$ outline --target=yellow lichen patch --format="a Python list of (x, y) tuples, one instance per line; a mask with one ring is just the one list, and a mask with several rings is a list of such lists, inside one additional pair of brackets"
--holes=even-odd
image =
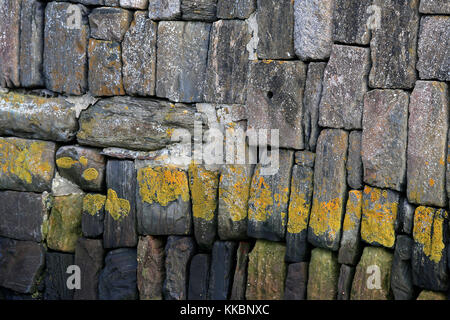
[(301, 232), (306, 229), (308, 225), (308, 221), (311, 205), (311, 203), (305, 199), (305, 194), (299, 191), (296, 186), (293, 186), (290, 202), (289, 209), (289, 216), (287, 230), (289, 233), (296, 234)]
[(388, 248), (392, 248), (395, 242), (395, 224), (398, 208), (398, 202), (390, 202), (388, 198), (388, 191), (367, 186), (365, 186), (364, 193), (369, 196), (365, 198), (363, 202), (363, 214), (361, 226), (361, 235), (362, 239), (369, 243), (375, 242)]
[(214, 218), (214, 214), (216, 210), (217, 204), (218, 173), (207, 170), (197, 165), (192, 163), (189, 167), (190, 188), (192, 200), (192, 208), (194, 217), (210, 221)]
[(267, 220), (268, 216), (272, 214), (274, 202), (272, 190), (261, 175), (259, 173), (259, 167), (256, 171), (252, 181), (252, 188), (250, 194), (250, 201), (253, 206), (249, 206), (248, 213), (248, 219), (263, 222)]
[(138, 170), (137, 179), (139, 186), (139, 193), (142, 201), (151, 204), (155, 202), (162, 206), (166, 206), (171, 202), (177, 200), (179, 196), (185, 202), (190, 200), (189, 190), (186, 172), (174, 168), (166, 167), (155, 167), (157, 168), (146, 167)]
[(79, 161), (83, 166), (87, 166), (88, 164), (88, 160), (85, 156), (81, 156), (79, 159)]
[(106, 202), (105, 205), (105, 209), (107, 213), (109, 213), (114, 220), (118, 220), (125, 217), (129, 214), (130, 210), (130, 204), (128, 200), (119, 198), (117, 195), (116, 191), (112, 190), (113, 189), (108, 189)]
[(106, 196), (99, 194), (87, 194), (83, 199), (83, 211), (93, 216), (97, 214), (102, 209), (105, 204)]
[(247, 174), (244, 166), (235, 165), (231, 165), (227, 167), (228, 170), (223, 172), (220, 178), (221, 182), (225, 181), (229, 182), (233, 182), (231, 186), (219, 188), (219, 199), (225, 203), (230, 216), (231, 220), (237, 222), (247, 218), (247, 209), (250, 190), (250, 179)]
[(84, 171), (82, 175), (85, 180), (90, 181), (97, 179), (99, 175), (98, 171), (94, 168), (89, 168), (85, 170)]
[(59, 168), (65, 169), (69, 169), (79, 161), (73, 159), (70, 157), (61, 157), (56, 160), (56, 163)]
[(445, 245), (443, 240), (444, 224), (445, 219), (447, 216), (447, 212), (443, 210), (440, 212), (439, 210), (429, 207), (421, 206), (416, 209), (414, 217), (414, 223), (413, 236), (415, 241), (423, 245), (423, 252), (432, 262), (438, 263), (441, 261), (443, 252)]
[(431, 177), (429, 180), (429, 184), (432, 188), (434, 186), (435, 182)]
[(311, 211), (310, 226), (312, 230), (316, 236), (326, 235), (330, 239), (335, 239), (339, 233), (341, 228), (341, 224), (343, 205), (343, 199), (339, 198), (335, 198), (325, 202), (321, 202), (315, 197), (313, 201), (313, 206)]
[(346, 209), (346, 213), (344, 218), (343, 229), (344, 233), (346, 231), (354, 230), (361, 218), (362, 210), (362, 192), (358, 190), (351, 190), (349, 193), (349, 197), (347, 203)]

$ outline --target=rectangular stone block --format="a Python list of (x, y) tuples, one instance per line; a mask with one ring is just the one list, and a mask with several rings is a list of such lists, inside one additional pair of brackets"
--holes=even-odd
[(408, 111), (409, 97), (408, 93), (400, 90), (373, 90), (366, 93), (364, 101), (363, 131), (362, 136), (362, 159), (364, 167), (364, 183), (381, 188), (387, 188), (399, 191), (403, 190), (406, 182), (406, 158), (408, 122)]
[(135, 247), (138, 243), (136, 227), (136, 173), (133, 161), (122, 160), (108, 160), (106, 171), (107, 198), (105, 204), (105, 214), (103, 239), (105, 248), (112, 248)]
[(247, 283), (247, 271), (249, 256), (251, 245), (249, 242), (240, 242), (237, 250), (236, 257), (236, 267), (234, 271), (233, 282), (230, 296), (230, 300), (243, 300), (245, 299)]
[(88, 83), (88, 59), (87, 52), (89, 33), (89, 28), (87, 14), (87, 8), (82, 5), (75, 5), (65, 2), (51, 2), (46, 5), (45, 14), (44, 45), (43, 68), (46, 89), (53, 91), (70, 95), (82, 95), (87, 91)]
[[(259, 61), (250, 63), (247, 93), (248, 129), (279, 129), (279, 146), (283, 148), (304, 149), (303, 136), (303, 96), (306, 77), (306, 65), (300, 61), (296, 62), (278, 61)], [(268, 140), (270, 145), (271, 138), (269, 134)]]
[(413, 239), (408, 236), (403, 235), (399, 235), (397, 239), (391, 271), (391, 286), (395, 301), (396, 300), (412, 300), (416, 291), (413, 285), (412, 274), (411, 256), (412, 256)]
[(333, 24), (333, 18), (334, 0), (295, 0), (294, 5), (294, 14), (295, 18), (294, 31), (294, 37), (295, 53), (302, 61), (313, 60), (322, 60), (327, 59), (330, 55), (333, 42), (332, 38)]
[(149, 4), (148, 9), (149, 18), (153, 20), (178, 20), (181, 16), (181, 0), (149, 0)]
[(257, 240), (255, 245), (249, 256), (248, 275), (246, 297), (247, 300), (282, 300), (285, 289), (285, 284), (287, 269), (287, 267), (284, 261), (285, 253), (285, 247), (284, 243), (265, 241), (267, 240)]
[(75, 250), (75, 264), (80, 268), (81, 276), (81, 288), (74, 291), (74, 300), (98, 300), (98, 286), (100, 273), (103, 267), (105, 251), (104, 253), (102, 240), (92, 240), (83, 238), (79, 238)]
[(181, 5), (182, 19), (185, 20), (213, 21), (216, 20), (216, 12), (217, 0), (182, 0)]
[(120, 5), (122, 8), (139, 9), (146, 10), (148, 7), (149, 0), (120, 0)]
[(255, 11), (256, 7), (256, 0), (217, 0), (217, 17), (220, 19), (245, 19), (249, 18), (251, 14)]
[(409, 89), (413, 87), (416, 80), (416, 73), (415, 69), (416, 61), (417, 36), (419, 24), (419, 11), (418, 13), (419, 0), (403, 0), (399, 1), (383, 0), (373, 0), (372, 5), (378, 7), (373, 14), (374, 18), (371, 24), (372, 37), (370, 43), (372, 62), (372, 66), (369, 77), (369, 87), (376, 88)]
[(19, 241), (7, 238), (0, 238), (0, 286), (6, 288), (13, 290), (17, 292), (30, 294), (35, 292), (38, 279), (40, 276), (45, 264), (45, 250), (43, 245), (30, 241)]
[(361, 239), (372, 246), (383, 246), (387, 248), (394, 248), (395, 241), (396, 237), (395, 232), (395, 227), (398, 211), (399, 199), (399, 195), (397, 192), (386, 189), (384, 190), (367, 186), (365, 186), (363, 193), (363, 203), (361, 227)]
[(106, 40), (110, 41), (121, 42), (125, 34), (129, 27), (133, 17), (133, 12), (119, 8), (101, 7), (99, 8), (94, 8), (89, 15), (90, 37), (100, 40)]
[(337, 291), (340, 271), (336, 253), (332, 251), (319, 248), (312, 249), (311, 260), (309, 264), (309, 275), (307, 287), (307, 300), (336, 300), (338, 292)]
[(125, 34), (122, 44), (122, 60), (123, 64), (122, 68), (124, 89), (128, 95), (148, 96), (155, 95), (156, 75), (156, 51), (157, 29), (157, 24), (148, 18), (146, 12), (140, 11), (136, 11), (134, 15), (134, 19), (131, 23), (130, 27)]
[(189, 270), (190, 274), (189, 273), (188, 296), (188, 300), (206, 300), (208, 296), (208, 290), (210, 274), (211, 255), (202, 253), (204, 254), (198, 254), (193, 257), (191, 261)]
[(81, 113), (80, 122), (80, 130), (77, 135), (77, 139), (80, 144), (102, 147), (121, 147), (129, 149), (146, 150), (155, 150), (163, 148), (173, 143), (172, 138), (172, 133), (177, 129), (183, 129), (187, 130), (193, 135), (195, 109), (186, 105), (180, 104), (174, 105), (164, 101), (149, 99), (143, 99), (128, 97), (115, 97), (102, 100)]
[(337, 300), (350, 300), (351, 290), (353, 279), (355, 272), (355, 267), (349, 266), (342, 264), (340, 268), (340, 271), (338, 283), (338, 289)]
[(124, 95), (125, 93), (123, 86), (122, 75), (121, 46), (118, 42), (98, 40), (90, 38), (89, 41), (88, 53), (89, 59), (89, 75), (88, 79), (90, 92), (95, 96), (111, 96)]
[(44, 80), (42, 72), (43, 64), (44, 30), (45, 4), (36, 0), (22, 0), (22, 6), (20, 16), (21, 21), (20, 26), (20, 86), (25, 87), (40, 87), (44, 86)]
[(216, 241), (212, 249), (212, 254), (209, 285), (208, 292), (208, 300), (228, 300), (229, 298), (232, 285), (233, 275), (235, 264), (237, 244), (236, 242), (226, 241)]
[(137, 282), (140, 298), (140, 300), (161, 300), (163, 296), (162, 293), (163, 283), (165, 276), (165, 254), (164, 250), (165, 244), (163, 239), (161, 238), (150, 236), (140, 237), (139, 240), (137, 252), (138, 265), (137, 278)]
[(212, 24), (208, 56), (208, 63), (205, 86), (204, 101), (214, 103), (244, 104), (246, 99), (246, 86), (249, 61), (249, 53), (247, 50), (247, 45), (251, 39), (251, 35), (246, 22), (235, 20), (231, 21), (227, 20), (220, 20)]
[(283, 300), (306, 300), (306, 293), (308, 278), (308, 270), (309, 262), (300, 262), (298, 263), (293, 263), (288, 265), (284, 296)]
[(450, 4), (448, 1), (444, 0), (421, 0), (420, 3), (419, 11), (422, 13), (429, 14), (450, 14)]
[(54, 157), (56, 148), (54, 143), (36, 140), (31, 140), (9, 137), (11, 138), (0, 138), (0, 189), (7, 189), (19, 191), (39, 192), (50, 191), (55, 170)]
[(0, 25), (0, 33), (2, 36), (0, 40), (0, 87), (20, 87), (20, 81), (19, 67), (20, 59), (20, 24), (22, 0), (6, 0), (1, 2), (0, 7), (0, 18), (2, 22)]
[(291, 172), (293, 165), (293, 151), (284, 149), (279, 149), (279, 170), (273, 175), (264, 175), (262, 170), (264, 170), (262, 165), (258, 164), (253, 175), (250, 194), (248, 213), (248, 236), (259, 239), (265, 239), (271, 241), (282, 241), (285, 239), (286, 227), (288, 218), (287, 216), (291, 176)]
[[(420, 30), (418, 46), (418, 58), (417, 69), (419, 72), (420, 79), (435, 79), (443, 81), (450, 81), (450, 58), (448, 34), (450, 33), (450, 16), (425, 16), (421, 19), (420, 26)], [(450, 4), (448, 4), (449, 12), (450, 10)]]
[(407, 166), (407, 189), (408, 201), (412, 203), (426, 205), (442, 207), (446, 206), (447, 198), (445, 190), (446, 154), (448, 123), (449, 112), (448, 107), (448, 88), (447, 83), (431, 81), (418, 81), (410, 97), (408, 131)]
[(5, 135), (11, 135), (33, 139), (41, 139), (65, 142), (73, 140), (78, 129), (78, 125), (76, 117), (76, 112), (73, 104), (61, 98), (45, 98), (32, 95), (12, 92), (8, 93), (0, 93), (0, 134)]
[(0, 223), (0, 236), (21, 240), (40, 242), (44, 240), (45, 236), (44, 232), (44, 222), (46, 222), (48, 211), (48, 203), (47, 205), (48, 196), (44, 194), (29, 193), (12, 191), (4, 191), (0, 193), (0, 214), (1, 218)]
[(371, 6), (371, 1), (349, 0), (334, 0), (335, 6), (333, 13), (333, 41), (348, 44), (366, 45), (369, 44), (370, 38), (369, 20), (374, 11)]
[(315, 246), (336, 251), (338, 250), (341, 237), (341, 228), (345, 207), (345, 198), (347, 193), (346, 174), (346, 166), (348, 143), (348, 134), (345, 130), (326, 129), (321, 132), (318, 140), (316, 157), (314, 175), (314, 184), (313, 201), (308, 229), (308, 241)]
[(309, 217), (312, 203), (313, 185), (313, 179), (314, 173), (312, 168), (296, 165), (292, 169), (291, 187), (286, 238), (286, 262), (299, 262), (308, 261), (309, 257), (309, 245), (307, 240)]
[(199, 22), (163, 21), (158, 24), (157, 58), (156, 95), (176, 102), (202, 102), (204, 91), (204, 84), (207, 65), (209, 37), (212, 24)]
[(44, 279), (45, 287), (44, 295), (43, 296), (44, 300), (73, 300), (74, 290), (69, 289), (67, 286), (68, 277), (71, 275), (67, 271), (70, 266), (74, 265), (74, 255), (72, 254), (52, 252), (46, 252), (46, 266)]
[(97, 238), (103, 235), (104, 228), (105, 208), (106, 196), (101, 194), (94, 194), (86, 194), (83, 199), (82, 223), (82, 233), (84, 237), (89, 238)]
[(146, 166), (140, 167), (138, 164), (137, 177), (137, 209), (138, 231), (140, 235), (188, 235), (192, 233), (191, 198), (189, 190), (188, 176), (186, 172), (177, 168), (163, 167), (154, 167)]
[(349, 136), (348, 159), (346, 164), (347, 174), (347, 182), (350, 188), (355, 189), (362, 189), (363, 185), (363, 165), (361, 153), (362, 145), (362, 132), (356, 130), (350, 132)]
[(339, 45), (333, 45), (330, 58), (326, 68), (324, 76), (322, 97), (319, 108), (319, 125), (325, 127), (352, 129), (361, 129), (364, 100), (364, 95), (367, 91), (367, 77), (369, 73), (370, 64), (369, 55), (371, 51), (367, 48)]
[(294, 2), (289, 0), (257, 0), (257, 7), (256, 14), (258, 27), (259, 39), (257, 50), (257, 55), (259, 59), (292, 59), (295, 57), (293, 40), (294, 28)]

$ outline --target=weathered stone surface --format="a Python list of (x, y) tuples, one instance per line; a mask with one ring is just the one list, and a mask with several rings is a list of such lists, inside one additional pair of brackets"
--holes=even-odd
[(5, 135), (12, 135), (27, 138), (41, 139), (65, 142), (73, 139), (78, 129), (78, 124), (76, 118), (76, 114), (72, 104), (60, 98), (44, 98), (27, 94), (11, 93), (0, 93), (0, 134)]
[(21, 8), (22, 0), (4, 0), (0, 5), (0, 18), (2, 22), (0, 25), (0, 33), (2, 37), (0, 41), (0, 87), (20, 87), (19, 71), (20, 55), (19, 51), (20, 45), (20, 28)]
[(247, 216), (248, 202), (250, 194), (250, 189), (253, 171), (253, 166), (249, 165), (226, 165), (222, 167), (219, 183), (219, 195), (218, 218), (218, 234), (221, 240), (241, 240), (247, 238), (247, 227), (248, 221)]
[(0, 138), (0, 189), (7, 189), (20, 191), (41, 192), (51, 190), (51, 183), (55, 172), (54, 163), (55, 144), (51, 142), (47, 142), (35, 140), (29, 140), (10, 137), (12, 138)]
[(137, 283), (137, 258), (136, 249), (125, 248), (109, 251), (105, 259), (105, 266), (100, 275), (99, 280), (99, 300), (136, 300), (138, 296), (137, 286), (136, 281)]
[(333, 16), (334, 0), (295, 0), (294, 8), (295, 12), (294, 37), (295, 53), (302, 61), (311, 60), (323, 60), (330, 56), (332, 46)]
[[(44, 26), (45, 4), (36, 0), (23, 0), (21, 9), (20, 18), (20, 85), (23, 87), (42, 87), (44, 84), (44, 80), (42, 72), (43, 62)], [(2, 23), (6, 23), (5, 22), (2, 18)]]
[(408, 114), (409, 94), (400, 90), (373, 90), (366, 93), (364, 100), (363, 130), (362, 139), (362, 159), (364, 167), (364, 182), (368, 184), (382, 188), (388, 188), (399, 191), (403, 190), (406, 180), (406, 152), (407, 146)]
[(214, 21), (216, 18), (216, 10), (217, 0), (182, 0), (181, 3), (182, 20), (193, 20), (210, 21)]
[(309, 264), (309, 275), (307, 287), (307, 300), (336, 300), (339, 276), (339, 266), (336, 253), (332, 251), (320, 248), (314, 248), (311, 253), (311, 260)]
[(412, 234), (413, 230), (414, 213), (417, 206), (411, 205), (405, 197), (402, 197), (399, 204), (398, 211), (396, 227), (396, 231), (399, 233), (404, 233), (410, 235)]
[(352, 265), (356, 265), (359, 260), (361, 254), (362, 248), (360, 232), (361, 226), (363, 196), (361, 191), (357, 190), (351, 190), (348, 194), (348, 198), (346, 206), (346, 211), (343, 224), (343, 229), (338, 258), (338, 262), (342, 264)]
[(120, 5), (120, 0), (104, 0), (104, 5), (107, 6), (111, 6), (116, 7)]
[[(87, 52), (89, 33), (89, 28), (87, 14), (87, 8), (82, 5), (75, 5), (65, 2), (51, 2), (46, 5), (45, 14), (44, 47), (43, 70), (46, 88), (53, 91), (70, 95), (81, 95), (85, 93), (88, 86), (88, 77)], [(79, 13), (82, 19), (77, 19)]]
[(103, 233), (104, 229), (105, 208), (106, 196), (101, 194), (94, 194), (86, 194), (83, 199), (82, 223), (82, 233), (84, 237), (90, 238), (94, 238), (101, 237)]
[(47, 245), (51, 249), (59, 251), (73, 253), (75, 250), (77, 239), (82, 236), (81, 227), (81, 222), (83, 203), (83, 194), (72, 194), (74, 195), (54, 197), (49, 222), (47, 241)]
[(267, 240), (257, 240), (255, 246), (249, 255), (248, 276), (247, 282), (246, 299), (249, 300), (280, 300), (283, 298), (287, 268), (284, 261), (285, 253), (285, 247), (284, 243), (265, 241)]
[(219, 173), (217, 172), (207, 170), (204, 166), (198, 165), (192, 163), (189, 168), (189, 183), (192, 200), (192, 207), (194, 231), (196, 241), (200, 248), (210, 250), (212, 247), (217, 235), (217, 214)]
[(284, 149), (279, 149), (279, 168), (276, 174), (272, 175), (262, 175), (262, 164), (257, 164), (252, 180), (249, 202), (248, 215), (248, 228), (247, 232), (248, 236), (259, 239), (264, 239), (272, 241), (284, 241), (286, 230), (290, 186), (291, 176), (291, 172), (293, 165), (293, 151)]
[(134, 19), (124, 37), (122, 44), (122, 60), (123, 64), (122, 68), (124, 88), (128, 95), (150, 96), (155, 94), (156, 76), (156, 52), (157, 24), (148, 18), (146, 12), (140, 11), (134, 12)]
[[(450, 44), (448, 37), (450, 30), (450, 16), (424, 16), (421, 20), (418, 47), (418, 59), (417, 68), (421, 79), (437, 79), (443, 81), (450, 81), (450, 52), (448, 48)], [(447, 5), (450, 12), (450, 4)]]
[(434, 291), (422, 290), (417, 299), (418, 300), (448, 300), (444, 292), (436, 292)]
[(106, 161), (104, 156), (100, 154), (100, 150), (78, 146), (64, 146), (59, 148), (56, 154), (56, 166), (57, 164), (59, 174), (63, 177), (75, 183), (86, 191), (102, 191), (104, 185)]
[(361, 153), (362, 145), (362, 131), (350, 131), (349, 138), (348, 155), (348, 159), (346, 164), (347, 174), (347, 182), (350, 188), (355, 189), (362, 189), (363, 185), (363, 165)]
[[(283, 148), (304, 149), (303, 136), (303, 96), (306, 77), (306, 65), (300, 61), (295, 62), (279, 61), (259, 61), (250, 63), (247, 93), (248, 129), (279, 129), (279, 146)], [(267, 141), (271, 141), (270, 134)]]
[(245, 299), (247, 283), (247, 270), (251, 245), (249, 242), (240, 242), (237, 250), (236, 259), (236, 267), (234, 271), (233, 282), (230, 296), (230, 300), (243, 300)]
[(309, 245), (307, 239), (309, 217), (312, 203), (313, 185), (313, 179), (314, 173), (312, 168), (295, 165), (292, 170), (291, 186), (286, 237), (286, 262), (299, 262), (308, 261), (309, 257)]
[(137, 283), (141, 300), (161, 300), (163, 295), (162, 294), (163, 283), (165, 276), (165, 262), (164, 241), (160, 238), (149, 236), (144, 237), (140, 237), (138, 245), (137, 254), (138, 267), (137, 274)]
[(257, 0), (257, 7), (256, 14), (258, 27), (259, 41), (257, 49), (257, 56), (261, 59), (291, 59), (295, 57), (293, 40), (294, 26), (294, 1), (264, 0)]
[(93, 38), (100, 40), (106, 40), (120, 42), (123, 38), (125, 33), (129, 27), (132, 20), (133, 14), (131, 11), (119, 8), (102, 7), (93, 9), (89, 15), (90, 35)]
[(92, 5), (97, 6), (108, 5), (110, 4), (105, 4), (105, 2), (112, 2), (117, 0), (72, 0), (72, 2), (81, 3), (79, 4), (88, 5)]
[(197, 22), (163, 21), (158, 24), (157, 58), (156, 95), (177, 102), (201, 102), (204, 94), (204, 82), (207, 64), (209, 37), (211, 26), (209, 23)]
[(450, 14), (450, 4), (448, 1), (444, 0), (421, 0), (419, 9), (421, 13), (432, 14)]
[(234, 103), (241, 104), (245, 103), (247, 75), (249, 63), (249, 54), (246, 47), (251, 38), (246, 21), (239, 21), (219, 20), (213, 24), (211, 32), (208, 56), (208, 64), (205, 87), (204, 99), (206, 102), (221, 103)]
[(333, 24), (333, 41), (349, 44), (368, 45), (370, 40), (370, 25), (369, 20), (374, 11), (371, 7), (371, 1), (347, 0), (335, 0)]
[(117, 42), (92, 39), (89, 39), (88, 55), (89, 57), (89, 88), (91, 93), (95, 96), (111, 96), (124, 95), (125, 93), (123, 86), (122, 77), (121, 44)]
[(103, 239), (105, 248), (112, 248), (135, 247), (138, 243), (136, 227), (136, 173), (133, 161), (108, 160), (106, 171), (106, 183), (108, 190), (105, 205), (105, 214)]
[(445, 172), (446, 150), (449, 110), (448, 109), (448, 88), (447, 84), (441, 82), (417, 81), (416, 85), (411, 95), (409, 109), (407, 161), (407, 189), (408, 201), (412, 203), (426, 205), (444, 207), (447, 202), (445, 188)]
[(79, 238), (75, 250), (75, 263), (80, 269), (81, 275), (81, 288), (76, 290), (74, 294), (74, 300), (98, 300), (98, 286), (100, 273), (103, 267), (103, 259), (105, 254), (101, 240), (92, 240), (83, 238)]
[(233, 275), (235, 263), (237, 244), (236, 242), (226, 241), (216, 241), (213, 246), (212, 253), (211, 267), (209, 284), (208, 295), (208, 300), (227, 300), (229, 297), (232, 285)]
[(21, 293), (34, 293), (36, 289), (36, 283), (44, 267), (45, 261), (45, 250), (43, 245), (30, 241), (19, 241), (7, 238), (0, 238), (0, 287), (8, 288)]
[(166, 167), (155, 167), (145, 166), (137, 170), (137, 207), (138, 229), (139, 234), (144, 235), (186, 235), (191, 234), (192, 228), (191, 205), (191, 199), (189, 189), (188, 176), (186, 172), (176, 168)]
[(189, 285), (187, 298), (190, 300), (205, 300), (207, 299), (209, 283), (211, 258), (209, 254), (197, 254), (192, 258), (190, 266)]
[(393, 258), (393, 254), (384, 248), (380, 248), (367, 246), (365, 247), (360, 261), (357, 266), (353, 282), (351, 294), (351, 300), (389, 300), (391, 297), (390, 293), (391, 271), (391, 267)]
[(298, 263), (289, 264), (287, 274), (285, 288), (284, 296), (284, 300), (306, 300), (306, 293), (308, 278), (308, 266), (309, 266), (308, 262), (302, 262)]
[(0, 287), (0, 300), (14, 300), (18, 301), (27, 300), (39, 300), (39, 295), (34, 296), (30, 294), (24, 294), (8, 289)]
[(383, 246), (387, 248), (394, 248), (395, 240), (395, 227), (398, 211), (399, 199), (399, 195), (397, 192), (386, 189), (384, 190), (367, 186), (365, 186), (363, 193), (363, 203), (361, 227), (361, 236), (362, 240), (371, 245), (376, 246)]
[(255, 11), (256, 7), (256, 0), (217, 0), (217, 17), (221, 19), (245, 19), (249, 18), (251, 14)]
[(361, 129), (364, 101), (364, 95), (367, 91), (367, 78), (369, 71), (370, 62), (369, 58), (370, 50), (367, 48), (339, 45), (333, 45), (330, 58), (326, 68), (324, 76), (322, 97), (319, 108), (319, 125), (325, 127), (352, 129)]
[(392, 266), (391, 275), (391, 286), (392, 290), (395, 300), (411, 300), (414, 295), (414, 290), (412, 278), (411, 258), (412, 252), (413, 241), (409, 236), (399, 235), (397, 239)]
[(124, 97), (115, 97), (102, 100), (87, 110), (81, 113), (80, 122), (80, 130), (77, 135), (78, 142), (84, 144), (102, 147), (121, 147), (129, 149), (153, 150), (159, 149), (172, 143), (171, 138), (172, 134), (175, 129), (186, 129), (193, 135), (194, 117), (194, 109), (185, 105), (177, 104), (173, 108), (170, 103), (151, 99)]
[(369, 85), (373, 88), (387, 88), (408, 89), (413, 87), (416, 80), (416, 71), (415, 73), (417, 39), (419, 20), (418, 8), (419, 4), (418, 0), (407, 1), (373, 0), (372, 5), (377, 6), (379, 13), (373, 12), (375, 21), (372, 21), (372, 37), (370, 43), (372, 62), (372, 66), (369, 77)]
[(120, 6), (123, 8), (138, 9), (142, 9), (144, 10), (148, 8), (148, 6), (149, 0), (120, 0)]
[(175, 20), (181, 17), (181, 0), (150, 0), (149, 3), (148, 10), (149, 18), (153, 20)]
[(66, 273), (69, 266), (74, 265), (74, 255), (72, 254), (61, 253), (51, 252), (47, 252), (46, 255), (45, 286), (45, 289), (43, 297), (46, 300), (73, 300), (74, 290), (70, 290), (67, 286), (67, 280), (70, 274)]
[(24, 240), (40, 242), (45, 239), (45, 226), (47, 218), (48, 208), (47, 202), (48, 196), (45, 194), (27, 193), (23, 192), (5, 191), (0, 193), (0, 214), (1, 218), (0, 223), (0, 236), (21, 240)]
[(298, 165), (305, 167), (312, 168), (314, 168), (314, 166), (316, 154), (308, 151), (299, 151), (295, 152), (295, 164)]
[(343, 264), (342, 264), (340, 268), (340, 272), (339, 276), (337, 292), (337, 300), (350, 300), (351, 291), (353, 279), (355, 272), (355, 267), (350, 266)]
[(413, 235), (414, 241), (412, 257), (413, 283), (417, 286), (426, 290), (445, 291), (450, 287), (448, 282), (449, 274), (447, 268), (448, 261), (447, 261), (449, 237), (448, 234), (448, 213), (443, 209), (437, 209), (421, 206), (416, 209), (414, 217), (414, 226)]
[(186, 300), (187, 298), (188, 267), (191, 259), (194, 255), (196, 250), (196, 244), (192, 237), (168, 236), (165, 252), (166, 258), (165, 263), (166, 277), (163, 286), (163, 295), (165, 300)]
[(346, 178), (346, 166), (348, 142), (348, 133), (342, 130), (328, 129), (324, 129), (321, 133), (318, 139), (314, 176), (314, 183), (313, 202), (308, 229), (308, 241), (315, 246), (329, 249), (334, 251), (338, 250), (341, 236), (341, 226), (344, 215), (345, 203), (345, 199), (347, 191)]
[(308, 64), (308, 68), (306, 81), (303, 101), (304, 109), (303, 119), (304, 139), (304, 145), (306, 149), (315, 153), (317, 141), (320, 131), (318, 123), (319, 119), (319, 106), (322, 93), (322, 84), (326, 63), (320, 62), (312, 62)]

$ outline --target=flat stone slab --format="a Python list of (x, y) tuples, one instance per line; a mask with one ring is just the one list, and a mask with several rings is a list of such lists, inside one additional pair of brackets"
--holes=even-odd
[(19, 53), (20, 43), (20, 34), (21, 0), (8, 0), (2, 2), (0, 5), (0, 16), (2, 20), (0, 27), (0, 32), (3, 36), (0, 42), (0, 46), (1, 50), (0, 55), (0, 87), (20, 87), (19, 69), (20, 57)]
[(319, 109), (319, 125), (323, 127), (354, 129), (361, 129), (364, 100), (364, 94), (368, 91), (367, 83), (367, 79), (369, 72), (370, 63), (369, 56), (371, 51), (367, 48), (339, 45), (333, 45), (330, 58), (325, 70), (323, 82), (323, 89)]
[(406, 92), (399, 90), (373, 90), (366, 93), (364, 100), (363, 132), (362, 137), (362, 159), (364, 167), (364, 182), (370, 185), (382, 188), (387, 188), (399, 191), (403, 190), (406, 183), (406, 157), (408, 126), (408, 112), (409, 96)]
[(138, 245), (137, 254), (138, 267), (137, 274), (137, 283), (139, 292), (140, 300), (161, 300), (163, 296), (162, 292), (164, 277), (165, 279), (165, 250), (164, 252), (165, 245), (164, 240), (161, 238), (150, 236), (140, 237)]
[(36, 140), (30, 140), (10, 137), (12, 138), (0, 138), (0, 189), (7, 189), (19, 191), (39, 192), (50, 191), (55, 169), (54, 157), (55, 155), (55, 143)]
[(212, 249), (210, 275), (208, 293), (208, 300), (228, 300), (232, 285), (236, 255), (237, 243), (229, 241), (216, 241)]
[(334, 0), (333, 23), (333, 41), (348, 44), (366, 45), (369, 44), (370, 38), (370, 20), (369, 20), (374, 12), (371, 7), (371, 1), (347, 0)]
[(336, 300), (339, 276), (339, 266), (336, 253), (332, 251), (320, 248), (314, 248), (311, 253), (311, 260), (309, 264), (309, 275), (307, 287), (307, 300)]
[(135, 9), (139, 9), (146, 10), (148, 7), (149, 0), (120, 0), (120, 7), (125, 8)]
[[(408, 137), (407, 160), (407, 193), (409, 202), (417, 204), (444, 207), (447, 202), (445, 189), (446, 155), (448, 123), (448, 87), (446, 83), (433, 81), (418, 81), (411, 95), (409, 108)], [(428, 129), (433, 127), (433, 131)]]
[(419, 11), (422, 13), (429, 14), (450, 14), (450, 3), (449, 3), (445, 0), (421, 0), (420, 3)]
[(100, 40), (106, 40), (119, 42), (122, 41), (125, 33), (128, 29), (132, 20), (133, 14), (131, 11), (119, 8), (103, 7), (98, 8), (94, 8), (89, 15), (90, 37)]
[(347, 173), (347, 182), (350, 188), (355, 189), (362, 189), (363, 185), (363, 165), (361, 153), (362, 149), (362, 131), (356, 130), (350, 132), (349, 136), (348, 157), (346, 165)]
[(181, 18), (181, 0), (149, 0), (148, 12), (149, 18), (153, 20), (175, 20)]
[(194, 256), (191, 261), (190, 267), (188, 295), (187, 298), (190, 300), (206, 300), (208, 296), (208, 291), (210, 274), (211, 256), (208, 254), (201, 253)]
[(182, 18), (184, 20), (193, 20), (208, 21), (212, 21), (216, 20), (217, 0), (182, 0), (181, 6)]
[(217, 17), (220, 19), (245, 19), (249, 18), (251, 14), (255, 11), (256, 7), (256, 0), (232, 0), (234, 1), (226, 0), (217, 0)]

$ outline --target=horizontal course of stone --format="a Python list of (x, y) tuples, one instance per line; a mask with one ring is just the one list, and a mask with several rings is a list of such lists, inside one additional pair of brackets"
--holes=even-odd
[[(1, 0), (0, 5), (0, 299), (89, 300), (249, 300), (448, 299), (450, 287), (450, 224), (448, 210), (450, 192), (449, 115), (450, 48), (450, 1), (444, 0), (117, 0)], [(193, 137), (200, 130), (214, 129), (225, 136), (250, 129), (279, 129), (278, 171), (266, 176), (263, 163), (232, 164), (174, 163), (169, 161), (183, 150), (178, 131)], [(245, 151), (254, 146), (249, 140)]]

